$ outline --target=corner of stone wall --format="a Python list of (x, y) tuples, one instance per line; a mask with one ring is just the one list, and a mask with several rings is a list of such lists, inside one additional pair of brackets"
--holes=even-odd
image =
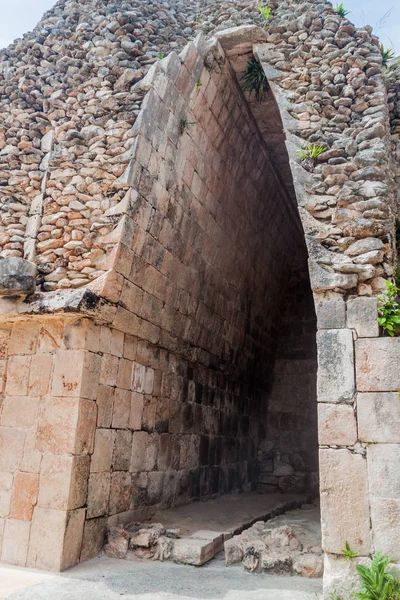
[(90, 459), (93, 448), (97, 416), (96, 398), (101, 359), (98, 355), (99, 335), (95, 325), (88, 319), (60, 316), (56, 317), (34, 317), (3, 321), (0, 326), (2, 387), (3, 395), (0, 417), (0, 480), (1, 484), (0, 521), (0, 546), (1, 560), (6, 563), (49, 570), (63, 570), (77, 563), (80, 557), (85, 518)]

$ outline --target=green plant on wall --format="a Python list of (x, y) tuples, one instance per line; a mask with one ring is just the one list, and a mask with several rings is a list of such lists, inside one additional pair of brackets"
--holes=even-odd
[(244, 74), (241, 79), (242, 83), (242, 90), (250, 93), (250, 97), (254, 93), (258, 102), (262, 102), (264, 99), (269, 88), (268, 82), (261, 63), (253, 56), (248, 61)]
[(384, 67), (387, 67), (390, 61), (395, 58), (395, 54), (393, 49), (391, 48), (386, 49), (382, 43), (380, 47), (382, 58), (382, 63)]
[(400, 305), (398, 301), (398, 298), (400, 290), (395, 283), (388, 282), (386, 284), (386, 290), (382, 295), (378, 297), (378, 323), (384, 330), (387, 333), (392, 337), (400, 334)]
[(345, 548), (340, 552), (344, 555), (345, 559), (344, 558), (345, 562), (350, 560), (359, 556), (359, 553), (357, 552), (352, 551), (351, 549), (348, 541), (345, 542)]
[(400, 580), (388, 572), (388, 567), (392, 560), (386, 557), (383, 557), (381, 553), (377, 553), (374, 557), (370, 568), (363, 565), (357, 565), (357, 570), (362, 582), (363, 587), (361, 591), (354, 596), (359, 600), (400, 600)]
[(265, 20), (268, 20), (270, 17), (271, 19), (271, 8), (261, 2), (258, 2), (257, 7), (257, 9), (261, 15)]
[(326, 151), (326, 148), (317, 144), (312, 144), (304, 148), (300, 149), (299, 152), (299, 157), (303, 160), (315, 160), (322, 154)]
[(346, 17), (350, 12), (350, 11), (345, 9), (343, 3), (340, 4), (335, 7), (335, 11), (338, 15), (342, 17)]
[[(358, 600), (400, 600), (400, 580), (392, 574), (388, 572), (388, 567), (392, 560), (386, 557), (383, 557), (381, 553), (376, 553), (369, 568), (361, 564), (356, 566), (357, 571), (361, 579), (362, 587), (361, 591), (355, 593), (351, 597)], [(334, 594), (330, 596), (330, 600), (343, 600), (340, 596)]]
[(192, 125), (196, 124), (196, 122), (190, 122), (186, 119), (181, 119), (179, 129), (180, 127), (180, 133), (182, 136), (184, 132)]

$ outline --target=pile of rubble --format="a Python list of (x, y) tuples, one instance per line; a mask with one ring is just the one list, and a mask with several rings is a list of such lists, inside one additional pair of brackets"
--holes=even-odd
[(311, 578), (323, 577), (323, 556), (321, 541), (319, 507), (315, 504), (292, 511), (268, 521), (259, 521), (238, 535), (234, 535), (230, 532), (218, 532), (207, 530), (198, 531), (187, 537), (180, 537), (180, 529), (167, 529), (160, 523), (122, 525), (110, 527), (107, 533), (105, 551), (108, 557), (130, 560), (135, 558), (165, 561), (172, 560), (178, 563), (199, 566), (208, 562), (224, 549), (225, 555), (225, 562), (227, 566), (242, 564), (247, 572), (261, 572), (277, 574), (291, 574)]
[(323, 552), (320, 544), (304, 543), (304, 529), (299, 525), (284, 525), (276, 527), (272, 523), (258, 522), (249, 529), (227, 541), (224, 545), (226, 566), (242, 563), (246, 571), (253, 572), (263, 572), (277, 574), (294, 574), (309, 578), (318, 578), (323, 576)]
[(200, 566), (212, 559), (219, 552), (223, 549), (224, 533), (209, 531), (199, 531), (189, 537), (181, 538), (179, 530), (173, 529), (167, 529), (161, 524), (139, 524), (135, 523), (125, 527), (121, 525), (108, 528), (105, 552), (110, 558), (130, 559), (135, 558), (157, 560), (161, 561), (172, 560), (179, 563)]

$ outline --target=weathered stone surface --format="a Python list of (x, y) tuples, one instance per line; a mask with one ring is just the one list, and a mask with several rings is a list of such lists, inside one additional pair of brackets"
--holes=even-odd
[(375, 339), (360, 339), (356, 341), (356, 366), (357, 388), (361, 392), (396, 391), (400, 389), (400, 371), (398, 367), (400, 360), (400, 338), (377, 338)]
[(320, 578), (323, 576), (324, 566), (324, 561), (323, 556), (314, 554), (304, 554), (296, 558), (293, 562), (293, 568), (294, 572), (303, 577), (310, 578)]
[(82, 539), (85, 514), (85, 509), (70, 512), (45, 508), (36, 507), (33, 514), (32, 525), (27, 562), (27, 566), (48, 570), (60, 571), (72, 566), (79, 560), (79, 555)]
[(396, 444), (373, 444), (368, 446), (367, 453), (369, 488), (370, 495), (376, 497), (400, 499), (400, 471), (398, 468), (400, 457), (400, 445)]
[(214, 553), (216, 554), (222, 550), (224, 545), (224, 533), (207, 530), (199, 530), (192, 535), (191, 538), (202, 540), (211, 541), (214, 543)]
[(357, 558), (347, 561), (341, 557), (329, 554), (325, 554), (323, 587), (324, 597), (329, 598), (337, 596), (345, 600), (350, 600), (354, 595), (354, 591), (359, 589), (359, 576), (355, 567), (359, 564), (370, 566), (371, 562), (370, 558)]
[(37, 267), (33, 264), (22, 258), (14, 257), (0, 259), (0, 296), (6, 296), (10, 297), (17, 296), (25, 296), (34, 292), (36, 285), (36, 281)]
[(319, 441), (320, 445), (324, 445), (353, 446), (357, 440), (357, 426), (356, 419), (353, 408), (350, 406), (322, 403), (318, 405), (318, 425)]
[(224, 50), (228, 51), (236, 48), (242, 45), (249, 45), (249, 50), (255, 42), (265, 40), (267, 36), (265, 32), (262, 28), (255, 25), (242, 25), (242, 26), (229, 29), (225, 29), (222, 31), (214, 33), (216, 38), (217, 38)]
[(317, 335), (318, 351), (318, 401), (330, 403), (352, 400), (355, 391), (353, 339), (351, 330), (333, 330), (319, 331)]
[(357, 396), (357, 411), (359, 438), (365, 442), (372, 443), (376, 442), (388, 444), (395, 444), (400, 443), (400, 433), (398, 425), (400, 421), (400, 406), (398, 392), (377, 392), (373, 393), (359, 393)]
[(243, 561), (244, 554), (244, 550), (237, 537), (231, 539), (224, 542), (225, 562), (227, 567), (232, 565), (239, 563)]
[(356, 298), (358, 299), (349, 300), (347, 304), (347, 326), (351, 329), (355, 329), (358, 336), (362, 338), (379, 337), (378, 312), (377, 300), (374, 298)]
[(96, 518), (94, 519), (90, 519), (85, 522), (81, 553), (80, 558), (81, 562), (88, 560), (97, 556), (102, 551), (104, 543), (107, 524), (107, 518)]
[(346, 303), (340, 300), (336, 301), (326, 301), (320, 304), (318, 304), (316, 308), (317, 316), (318, 329), (342, 329), (346, 327)]
[(367, 467), (366, 462), (361, 455), (353, 454), (348, 450), (320, 449), (320, 473), (321, 511), (323, 548), (327, 553), (340, 554), (347, 540), (352, 549), (363, 555), (368, 555), (371, 550), (370, 536)]
[(7, 563), (20, 566), (25, 566), (26, 564), (31, 523), (28, 521), (13, 519), (7, 519), (5, 523), (1, 561)]
[(109, 527), (107, 534), (107, 540), (104, 549), (107, 555), (111, 558), (125, 558), (129, 548), (129, 534), (119, 527)]
[(389, 556), (395, 561), (400, 561), (400, 551), (398, 542), (400, 533), (400, 499), (388, 497), (377, 497), (373, 488), (370, 497), (372, 530), (374, 550), (381, 553), (385, 556)]
[(192, 565), (200, 566), (212, 559), (215, 555), (214, 542), (210, 542), (205, 540), (189, 538), (183, 538), (175, 541), (174, 543), (173, 558), (175, 562)]

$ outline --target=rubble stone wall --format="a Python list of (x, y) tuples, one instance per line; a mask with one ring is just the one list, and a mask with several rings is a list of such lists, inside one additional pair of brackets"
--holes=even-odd
[(59, 0), (33, 31), (0, 52), (0, 102), (2, 117), (0, 132), (0, 176), (1, 192), (0, 257), (23, 257), (39, 265), (38, 287), (44, 291), (85, 286), (107, 269), (106, 260), (114, 241), (110, 236), (119, 219), (113, 210), (124, 198), (129, 187), (124, 174), (133, 156), (135, 137), (132, 128), (139, 113), (143, 94), (131, 88), (161, 57), (183, 47), (199, 30), (210, 31), (223, 24), (237, 25), (259, 15), (250, 1), (238, 7), (231, 3), (200, 2), (194, 0), (178, 0), (169, 5), (153, 0), (130, 0), (121, 6), (102, 0), (79, 1)]

